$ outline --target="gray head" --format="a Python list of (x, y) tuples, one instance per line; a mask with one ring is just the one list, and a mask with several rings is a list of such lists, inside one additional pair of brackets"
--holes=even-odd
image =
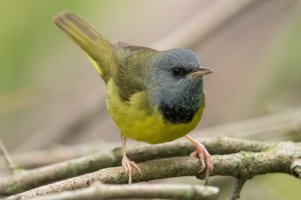
[(187, 49), (173, 49), (171, 50), (161, 52), (155, 55), (153, 66), (155, 76), (152, 77), (150, 82), (152, 86), (149, 90), (150, 92), (150, 99), (157, 105), (159, 105), (159, 109), (165, 117), (166, 122), (179, 123), (189, 123), (200, 107), (204, 105), (203, 76), (212, 72), (209, 68), (204, 68), (202, 62), (195, 53)]

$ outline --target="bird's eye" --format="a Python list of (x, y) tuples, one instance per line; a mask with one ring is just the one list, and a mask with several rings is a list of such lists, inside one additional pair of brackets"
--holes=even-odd
[(176, 67), (172, 67), (171, 70), (172, 74), (175, 76), (179, 76), (184, 75), (185, 71), (183, 67), (182, 67), (174, 66)]

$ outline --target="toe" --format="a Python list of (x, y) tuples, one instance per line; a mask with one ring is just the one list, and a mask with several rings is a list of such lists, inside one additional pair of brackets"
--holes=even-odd
[(213, 162), (211, 156), (207, 150), (206, 149), (204, 145), (195, 139), (190, 136), (186, 135), (185, 137), (191, 142), (192, 142), (195, 147), (196, 147), (196, 151), (191, 154), (190, 155), (190, 156), (194, 156), (198, 155), (199, 158), (202, 165), (202, 170), (200, 171), (206, 170), (205, 175), (206, 185), (208, 182), (209, 176), (213, 170)]
[(122, 161), (122, 165), (125, 170), (125, 171), (128, 176), (128, 183), (131, 184), (132, 182), (132, 167), (136, 169), (140, 174), (140, 176), (142, 175), (142, 171), (141, 170), (135, 162), (130, 160), (126, 157), (123, 157)]
[(128, 183), (131, 184), (132, 182), (132, 168), (130, 162), (131, 161), (127, 159), (126, 163), (127, 169), (128, 179)]
[(207, 186), (209, 178), (209, 177), (211, 173), (213, 170), (213, 162), (211, 156), (204, 146), (201, 144), (199, 144), (196, 148), (196, 150), (197, 154), (200, 159), (200, 160), (202, 167), (202, 171), (206, 170), (204, 180), (205, 178), (205, 183)]
[(207, 151), (208, 150), (205, 150), (203, 155), (205, 162), (206, 166), (205, 181), (205, 185), (209, 184), (208, 183), (209, 177), (213, 170), (213, 162), (211, 156)]
[(203, 154), (198, 154), (201, 164), (202, 168), (200, 171), (201, 172), (207, 167), (207, 163), (206, 165)]
[(127, 163), (123, 162), (122, 161), (122, 165), (124, 169), (126, 174), (128, 174), (128, 168)]
[(195, 151), (191, 153), (190, 156), (190, 157), (194, 157), (193, 158), (197, 156), (199, 154), (197, 153), (199, 152)]
[(141, 175), (142, 173), (142, 172), (138, 165), (133, 161), (130, 161), (130, 163)]
[(125, 171), (128, 176), (128, 183), (131, 184), (132, 182), (132, 170), (130, 162), (131, 161), (127, 158), (123, 158), (122, 161), (122, 165)]

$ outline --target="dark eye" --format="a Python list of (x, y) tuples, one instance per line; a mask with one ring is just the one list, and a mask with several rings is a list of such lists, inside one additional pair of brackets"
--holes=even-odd
[(185, 74), (185, 69), (183, 67), (175, 66), (176, 67), (172, 67), (171, 71), (174, 76), (181, 76)]

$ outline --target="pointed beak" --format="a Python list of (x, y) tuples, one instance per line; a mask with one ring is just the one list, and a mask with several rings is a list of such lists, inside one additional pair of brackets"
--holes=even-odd
[(211, 69), (201, 66), (200, 67), (193, 71), (190, 75), (190, 76), (194, 78), (197, 77), (201, 77), (208, 74), (213, 73), (213, 71)]

